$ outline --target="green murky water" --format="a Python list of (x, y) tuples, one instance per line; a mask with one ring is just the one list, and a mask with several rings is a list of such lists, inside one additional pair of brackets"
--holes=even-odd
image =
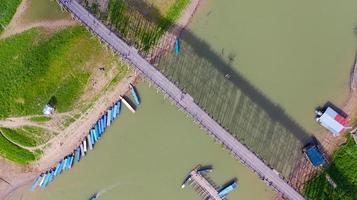
[(271, 199), (273, 192), (258, 177), (243, 166), (217, 144), (189, 118), (183, 113), (179, 111), (152, 88), (151, 89), (146, 85), (140, 84), (139, 89), (143, 102), (136, 114), (132, 114), (126, 109), (110, 128), (106, 132), (104, 137), (97, 145), (80, 163), (75, 165), (71, 171), (61, 175), (44, 190), (38, 190), (34, 193), (28, 193), (29, 186), (21, 189), (10, 199), (15, 200), (19, 199), (26, 200), (60, 200), (64, 199), (73, 200), (87, 199), (92, 193), (102, 191), (103, 195), (98, 199), (109, 200), (115, 200), (119, 199), (136, 200), (149, 199), (192, 200), (201, 199), (191, 186), (181, 190), (181, 184), (187, 173), (197, 164), (208, 165), (213, 165), (214, 170), (209, 177), (218, 185), (222, 185), (233, 178), (238, 178), (239, 188), (228, 195), (229, 199), (250, 199), (254, 200)]
[(281, 106), (295, 120), (310, 132), (318, 127), (314, 121), (314, 108), (328, 101), (338, 104), (343, 102), (349, 90), (349, 74), (353, 63), (357, 45), (357, 33), (353, 31), (357, 26), (357, 1), (353, 0), (336, 1), (332, 0), (274, 0), (270, 1), (252, 0), (225, 0), (221, 1), (205, 0), (188, 28), (197, 37), (202, 40), (227, 62), (231, 58), (231, 66), (239, 73), (247, 79), (272, 101)]

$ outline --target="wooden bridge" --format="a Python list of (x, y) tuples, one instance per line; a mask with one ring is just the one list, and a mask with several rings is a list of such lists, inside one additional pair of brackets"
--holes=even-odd
[(283, 194), (285, 198), (293, 200), (302, 200), (305, 198), (296, 191), (252, 152), (237, 140), (214, 120), (195, 103), (193, 98), (188, 94), (183, 92), (175, 85), (171, 82), (159, 71), (140, 55), (136, 49), (130, 46), (117, 36), (109, 29), (98, 20), (77, 2), (74, 0), (58, 0), (59, 4), (71, 13), (97, 36), (111, 47), (113, 51), (120, 55), (139, 70), (158, 87), (175, 102), (177, 106), (181, 108), (191, 116), (194, 120), (202, 125), (205, 129), (228, 149), (232, 152), (234, 156), (244, 163), (270, 185)]

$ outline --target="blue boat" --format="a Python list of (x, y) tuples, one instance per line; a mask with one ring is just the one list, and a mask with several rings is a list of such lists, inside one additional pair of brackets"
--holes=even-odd
[(70, 155), (69, 158), (68, 162), (67, 160), (66, 170), (68, 171), (70, 169), (74, 158), (73, 155)]
[(65, 159), (63, 159), (62, 161), (61, 159), (60, 166), (56, 175), (57, 175), (61, 174), (63, 169), (63, 165), (65, 164)]
[(98, 136), (97, 138), (96, 132), (94, 128), (92, 128), (92, 132), (94, 141), (95, 144), (98, 140)]
[(55, 169), (54, 176), (58, 175), (58, 172), (61, 165), (61, 161), (59, 162), (58, 163)]
[(41, 175), (37, 177), (33, 184), (31, 188), (31, 192), (33, 192), (39, 183), (42, 179), (44, 175), (45, 174), (41, 174)]
[(120, 113), (121, 107), (121, 102), (122, 101), (118, 100), (117, 105), (117, 115), (121, 114)]
[(51, 171), (48, 183), (52, 182), (54, 178), (54, 169), (51, 170), (53, 171)]
[(131, 93), (131, 94), (133, 97), (136, 104), (137, 105), (141, 104), (140, 103), (140, 98), (136, 89), (132, 84), (129, 84), (130, 89)]
[(97, 134), (98, 140), (100, 137), (100, 132), (98, 126), (98, 124), (96, 124), (94, 130), (95, 128), (95, 133)]
[(79, 162), (81, 157), (81, 151), (80, 147), (77, 147), (76, 152), (76, 161)]
[(115, 112), (114, 105), (111, 110), (111, 122), (113, 122), (115, 118)]
[(69, 159), (68, 155), (64, 160), (63, 163), (61, 172), (62, 171), (64, 171), (66, 169), (67, 163)]
[(104, 115), (104, 129), (106, 129), (108, 125), (108, 121), (107, 123), (108, 120), (106, 112)]
[(218, 195), (222, 198), (224, 198), (238, 186), (236, 182), (237, 181), (233, 181), (226, 186), (222, 188), (218, 191)]
[(44, 182), (42, 183), (41, 188), (45, 188), (47, 185), (51, 172), (49, 170), (46, 174), (46, 176)]
[(91, 200), (97, 200), (98, 194), (97, 193), (93, 195), (88, 199)]
[(75, 158), (73, 154), (71, 155), (71, 159), (69, 163), (69, 169), (72, 168), (72, 167), (74, 163)]
[(114, 119), (117, 117), (117, 106), (118, 105), (114, 104), (113, 109), (114, 115), (113, 113)]
[(104, 125), (103, 127), (104, 120), (103, 115), (99, 121), (101, 133), (102, 135), (104, 132)]
[(100, 118), (97, 123), (99, 134), (101, 137), (103, 135), (102, 126), (101, 122), (100, 124)]
[(175, 44), (175, 52), (176, 56), (178, 56), (180, 52), (180, 41), (178, 37), (176, 37)]
[(90, 141), (92, 145), (93, 147), (95, 143), (95, 142), (93, 130), (91, 128), (90, 133)]

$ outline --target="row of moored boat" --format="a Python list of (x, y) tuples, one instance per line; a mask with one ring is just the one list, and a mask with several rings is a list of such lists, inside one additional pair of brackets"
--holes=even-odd
[[(89, 131), (88, 135), (84, 138), (80, 144), (73, 152), (66, 156), (60, 161), (58, 163), (56, 167), (54, 167), (38, 176), (32, 186), (31, 191), (35, 190), (38, 185), (41, 188), (45, 188), (48, 184), (52, 182), (56, 176), (60, 175), (63, 171), (68, 171), (71, 169), (75, 162), (80, 162), (81, 158), (87, 154), (88, 150), (92, 150), (96, 144), (103, 135), (107, 127), (111, 125), (114, 120), (119, 116), (121, 109), (121, 102), (123, 101), (126, 106), (133, 112), (136, 110), (126, 101), (126, 99), (120, 96), (119, 100), (112, 105), (97, 121)], [(130, 84), (131, 93), (135, 101), (136, 105), (140, 105), (140, 100), (136, 90), (134, 86)]]

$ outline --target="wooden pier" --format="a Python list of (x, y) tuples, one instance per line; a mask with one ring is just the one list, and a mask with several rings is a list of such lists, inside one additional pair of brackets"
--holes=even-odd
[(286, 199), (297, 200), (302, 200), (305, 198), (300, 194), (282, 178), (277, 174), (251, 151), (237, 140), (226, 130), (221, 126), (196, 104), (193, 98), (188, 94), (182, 91), (173, 83), (138, 53), (138, 50), (130, 46), (117, 36), (94, 16), (84, 8), (76, 0), (58, 0), (61, 6), (73, 14), (75, 18), (82, 22), (83, 24), (105, 44), (106, 44), (115, 52), (132, 64), (150, 80), (180, 108), (184, 111), (205, 129), (210, 134), (226, 147), (234, 156), (251, 169), (278, 191), (282, 193)]
[(190, 174), (192, 181), (198, 185), (202, 190), (201, 192), (200, 190), (200, 195), (204, 197), (204, 199), (217, 200), (224, 200), (218, 195), (218, 191), (214, 188), (214, 186), (210, 184), (208, 180), (204, 177), (195, 169), (194, 169)]

